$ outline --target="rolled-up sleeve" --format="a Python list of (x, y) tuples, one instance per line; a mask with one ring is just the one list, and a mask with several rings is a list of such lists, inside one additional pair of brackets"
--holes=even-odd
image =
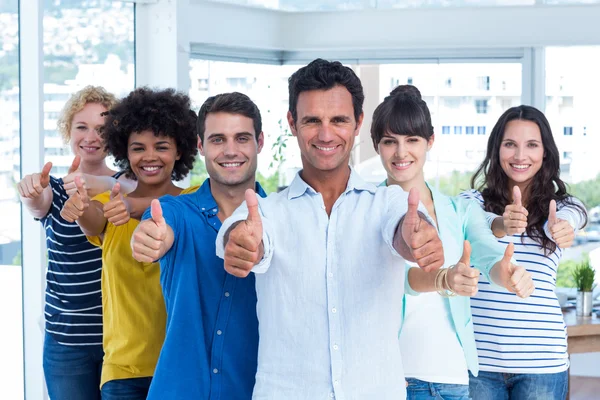
[[(260, 262), (253, 267), (252, 272), (257, 273), (265, 273), (268, 269), (272, 261), (274, 245), (272, 231), (269, 221), (264, 216), (260, 206), (262, 199), (259, 199), (259, 214), (260, 212), (263, 228), (263, 240), (264, 255)], [(224, 240), (225, 235), (235, 223), (245, 220), (248, 215), (248, 211), (245, 201), (234, 212), (231, 216), (224, 221), (218, 233), (216, 241), (216, 255), (223, 259), (224, 257), (224, 249), (225, 245)]]
[[(559, 204), (558, 203), (556, 216), (559, 219), (567, 221), (574, 230), (575, 233), (581, 229), (582, 229), (586, 221), (586, 217), (582, 210), (586, 210), (584, 204), (576, 198), (570, 197), (568, 201), (564, 201)], [(548, 226), (548, 220), (544, 225), (544, 231), (546, 235), (550, 240), (554, 241), (554, 240)]]

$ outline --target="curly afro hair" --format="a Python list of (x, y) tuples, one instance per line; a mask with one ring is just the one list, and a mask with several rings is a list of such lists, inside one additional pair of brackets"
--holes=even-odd
[(172, 89), (158, 90), (142, 87), (134, 90), (107, 113), (105, 124), (102, 134), (107, 152), (114, 156), (117, 166), (131, 179), (137, 179), (132, 171), (128, 157), (128, 141), (131, 134), (148, 130), (152, 131), (157, 136), (162, 135), (174, 138), (180, 158), (175, 163), (172, 173), (172, 179), (178, 181), (185, 177), (192, 168), (197, 152), (197, 138), (195, 129), (197, 117), (195, 112), (190, 108), (191, 104), (189, 97)]

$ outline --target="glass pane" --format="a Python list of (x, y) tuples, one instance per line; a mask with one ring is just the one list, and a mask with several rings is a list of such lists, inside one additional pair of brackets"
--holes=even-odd
[(600, 93), (600, 46), (581, 46), (579, 47), (546, 47), (546, 113), (552, 129), (560, 155), (561, 163), (561, 178), (570, 184), (570, 193), (583, 201), (588, 210), (590, 220), (587, 227), (578, 233), (573, 247), (564, 251), (557, 278), (557, 286), (575, 287), (571, 278), (572, 268), (587, 255), (596, 270), (596, 282), (600, 284), (600, 198), (600, 167), (597, 161), (597, 151), (599, 143), (600, 119), (598, 112), (598, 93)]
[(23, 399), (23, 352), (22, 307), (21, 258), (20, 254), (21, 238), (20, 204), (15, 186), (20, 178), (20, 124), (19, 81), (18, 0), (3, 1), (0, 7), (0, 33), (3, 41), (0, 51), (0, 216), (0, 228), (0, 304), (5, 305), (2, 327), (0, 331), (0, 370), (2, 374), (2, 398)]

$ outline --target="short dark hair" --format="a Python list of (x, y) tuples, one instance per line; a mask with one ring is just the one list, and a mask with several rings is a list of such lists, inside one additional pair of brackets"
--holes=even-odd
[(206, 127), (205, 122), (209, 113), (213, 113), (222, 112), (242, 115), (253, 120), (253, 124), (257, 141), (262, 129), (262, 121), (260, 111), (256, 105), (247, 95), (237, 92), (225, 93), (209, 97), (200, 108), (196, 125), (197, 134), (201, 141), (204, 141), (204, 136)]
[(131, 179), (136, 179), (128, 159), (128, 141), (131, 134), (149, 130), (156, 136), (162, 135), (174, 138), (180, 159), (176, 161), (171, 175), (174, 180), (181, 180), (193, 167), (195, 157), (197, 153), (197, 141), (194, 129), (197, 117), (194, 111), (190, 107), (190, 100), (188, 96), (173, 89), (158, 90), (143, 87), (134, 90), (114, 107), (108, 111), (102, 135), (107, 151), (115, 157), (115, 161), (119, 168)]
[(349, 91), (352, 97), (354, 112), (354, 116), (357, 122), (363, 112), (364, 94), (362, 85), (360, 80), (351, 68), (343, 66), (340, 62), (336, 61), (331, 62), (321, 59), (316, 59), (306, 66), (301, 68), (289, 77), (288, 81), (289, 93), (289, 109), (295, 122), (297, 118), (297, 104), (300, 93), (313, 90), (328, 90), (338, 85), (343, 86)]
[(409, 85), (401, 85), (394, 89), (374, 111), (370, 132), (374, 147), (377, 150), (378, 145), (386, 133), (401, 135), (418, 136), (423, 138), (429, 140), (434, 133), (430, 112), (426, 103), (422, 100), (420, 92), (415, 86)]

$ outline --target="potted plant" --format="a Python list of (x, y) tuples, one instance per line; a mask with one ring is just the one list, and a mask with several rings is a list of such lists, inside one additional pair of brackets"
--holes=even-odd
[(595, 278), (595, 269), (591, 266), (589, 258), (585, 258), (574, 270), (572, 276), (578, 291), (577, 293), (576, 312), (577, 316), (591, 316), (592, 308), (592, 293), (595, 286), (594, 282)]

